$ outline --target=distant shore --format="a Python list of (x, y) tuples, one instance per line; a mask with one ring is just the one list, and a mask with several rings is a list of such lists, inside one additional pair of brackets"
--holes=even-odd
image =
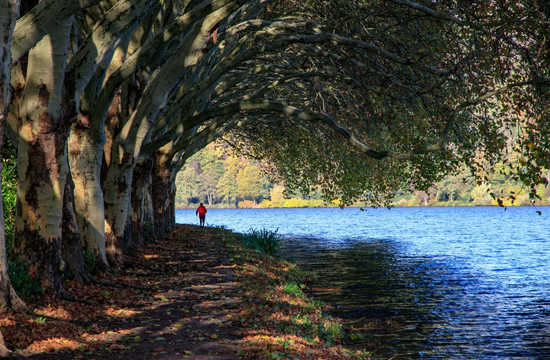
[[(391, 208), (426, 208), (449, 207), (500, 207), (504, 208), (507, 207), (523, 207), (550, 206), (550, 204), (543, 203), (531, 204), (511, 204), (503, 206), (496, 204), (480, 205), (482, 204), (449, 204), (445, 202), (441, 203), (437, 203), (426, 205), (412, 205), (408, 206), (400, 205), (392, 205)], [(225, 204), (205, 204), (207, 208), (212, 209), (286, 209), (319, 208), (339, 208), (339, 205), (327, 205), (313, 206), (309, 205), (297, 206), (274, 206), (266, 207), (259, 204), (254, 205), (246, 204), (246, 206), (232, 206)], [(195, 210), (200, 204), (187, 205), (189, 206), (178, 207), (176, 210)], [(371, 209), (372, 207), (358, 205), (357, 203), (351, 206), (346, 206), (346, 208), (356, 208)]]

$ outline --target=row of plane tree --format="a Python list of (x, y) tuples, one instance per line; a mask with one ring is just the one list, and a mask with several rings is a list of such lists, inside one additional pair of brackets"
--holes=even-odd
[[(25, 259), (44, 290), (71, 298), (63, 286), (64, 272), (83, 282), (92, 280), (83, 263), (82, 246), (94, 253), (103, 267), (123, 264), (125, 252), (143, 243), (143, 225), (153, 223), (155, 236), (164, 236), (174, 224), (175, 175), (191, 155), (224, 135), (243, 152), (269, 161), (271, 177), (305, 193), (318, 187), (326, 199), (340, 199), (347, 205), (367, 194), (374, 204), (385, 204), (405, 184), (423, 189), (464, 164), (474, 169), (491, 167), (509, 157), (508, 138), (517, 137), (514, 149), (523, 159), (511, 172), (535, 196), (538, 185), (547, 183), (545, 176), (549, 156), (548, 86), (550, 30), (548, 1), (535, 0), (477, 1), (341, 0), (319, 1), (269, 0), (0, 0), (0, 120), (6, 136), (17, 150), (17, 203), (13, 247)], [(7, 272), (4, 229), (0, 223), (0, 308), (18, 307), (21, 303), (11, 286)]]

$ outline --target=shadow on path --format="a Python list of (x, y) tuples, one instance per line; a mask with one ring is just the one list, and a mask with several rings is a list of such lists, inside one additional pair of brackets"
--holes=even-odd
[[(57, 307), (56, 312), (65, 311), (71, 313), (82, 309), (82, 314), (74, 314), (66, 319), (44, 316), (44, 323), (65, 322), (72, 330), (72, 337), (65, 335), (58, 338), (44, 331), (44, 336), (33, 340), (28, 347), (18, 350), (15, 359), (76, 359), (164, 359), (239, 359), (238, 324), (234, 323), (240, 304), (232, 267), (218, 229), (197, 227), (190, 225), (178, 225), (175, 231), (167, 238), (158, 243), (149, 244), (137, 257), (129, 259), (128, 265), (103, 279), (107, 285), (96, 286), (92, 289), (76, 285), (72, 290), (86, 300), (88, 305), (70, 309), (71, 304), (65, 304), (67, 309)], [(88, 315), (85, 311), (91, 306), (101, 310), (100, 314)], [(42, 329), (38, 326), (31, 333), (35, 335)]]

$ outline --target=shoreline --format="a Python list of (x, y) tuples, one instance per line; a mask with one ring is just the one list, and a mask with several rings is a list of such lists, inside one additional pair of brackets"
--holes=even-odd
[(90, 285), (67, 282), (67, 288), (78, 300), (73, 302), (61, 300), (49, 295), (39, 295), (27, 300), (30, 313), (0, 313), (0, 325), (9, 349), (14, 351), (14, 359), (40, 358), (45, 360), (86, 359), (102, 360), (113, 359), (243, 359), (277, 359), (281, 358), (304, 359), (370, 359), (369, 353), (348, 348), (344, 345), (350, 338), (339, 321), (323, 313), (323, 305), (305, 295), (306, 284), (313, 280), (312, 276), (304, 273), (294, 264), (262, 254), (244, 247), (239, 234), (218, 228), (201, 228), (197, 226), (179, 224), (169, 236), (158, 241), (151, 241), (123, 267), (106, 273), (96, 274), (97, 283)]
[[(550, 204), (514, 205), (503, 206), (495, 205), (470, 205), (466, 204), (456, 205), (435, 204), (428, 206), (393, 206), (389, 208), (382, 206), (381, 207), (349, 206), (344, 207), (343, 209), (362, 209), (366, 210), (387, 209), (389, 210), (394, 209), (406, 209), (411, 208), (416, 209), (420, 208), (424, 209), (435, 208), (500, 208), (504, 209), (511, 208), (550, 207)], [(287, 209), (336, 209), (341, 208), (338, 206), (321, 206), (315, 207), (311, 206), (295, 207), (218, 207), (215, 205), (209, 206), (208, 209), (217, 210), (254, 210)], [(194, 207), (177, 208), (176, 211), (181, 210), (183, 211), (196, 210), (196, 206)]]

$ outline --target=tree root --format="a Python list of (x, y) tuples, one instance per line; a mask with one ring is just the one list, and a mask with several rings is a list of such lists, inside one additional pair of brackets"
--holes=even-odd
[(2, 333), (0, 331), (0, 359), (9, 358), (13, 356), (13, 352), (8, 349), (5, 345)]

